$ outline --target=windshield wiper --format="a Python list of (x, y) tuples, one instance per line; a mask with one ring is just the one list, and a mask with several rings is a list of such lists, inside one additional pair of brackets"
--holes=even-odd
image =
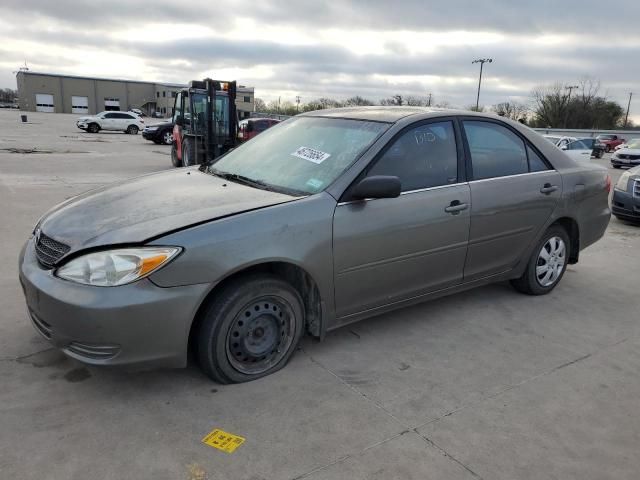
[(209, 168), (208, 171), (214, 175), (227, 180), (246, 185), (256, 188), (267, 190), (273, 190), (272, 186), (260, 180), (256, 180), (242, 175), (225, 172), (213, 168)]

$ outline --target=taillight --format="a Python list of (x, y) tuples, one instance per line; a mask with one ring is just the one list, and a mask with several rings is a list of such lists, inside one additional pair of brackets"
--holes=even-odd
[(608, 173), (606, 177), (606, 182), (605, 187), (607, 191), (607, 193), (609, 193), (611, 192), (612, 184), (612, 179), (610, 175)]

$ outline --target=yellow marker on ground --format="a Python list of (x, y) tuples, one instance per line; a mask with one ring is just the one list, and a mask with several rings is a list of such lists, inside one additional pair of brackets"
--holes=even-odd
[(202, 439), (202, 442), (212, 447), (228, 453), (233, 453), (238, 447), (244, 443), (245, 438), (223, 431), (219, 429), (215, 429)]

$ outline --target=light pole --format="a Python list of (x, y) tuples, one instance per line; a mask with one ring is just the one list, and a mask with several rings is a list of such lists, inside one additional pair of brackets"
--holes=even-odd
[(630, 110), (630, 105), (633, 93), (634, 92), (630, 92), (629, 95), (629, 97), (627, 109), (625, 117), (624, 128), (627, 128), (629, 112)]
[(427, 106), (429, 107), (431, 106), (432, 94), (433, 93), (429, 93), (428, 96), (428, 101)]
[(571, 86), (565, 86), (565, 89), (569, 91), (567, 99), (567, 106), (565, 116), (564, 128), (568, 128), (568, 120), (569, 108), (569, 104), (571, 97), (572, 90), (577, 89), (580, 87), (577, 85), (573, 85)]
[(482, 78), (483, 68), (484, 63), (492, 63), (493, 59), (491, 58), (486, 58), (482, 59), (477, 59), (473, 61), (472, 60), (472, 64), (480, 63), (480, 68), (479, 79), (477, 95), (476, 107), (476, 111), (480, 110), (479, 109), (479, 98)]
[(299, 111), (299, 107), (301, 98), (298, 94), (296, 97), (296, 110), (297, 114)]

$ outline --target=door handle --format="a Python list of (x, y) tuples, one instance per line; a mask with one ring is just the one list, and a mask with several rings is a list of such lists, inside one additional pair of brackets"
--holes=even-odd
[(546, 183), (540, 190), (540, 192), (547, 195), (557, 190), (558, 188), (558, 186), (554, 185), (549, 184), (551, 183)]
[(454, 215), (456, 215), (460, 212), (467, 209), (469, 204), (465, 203), (461, 203), (459, 200), (455, 200), (451, 202), (449, 206), (444, 209), (445, 212), (450, 213)]

